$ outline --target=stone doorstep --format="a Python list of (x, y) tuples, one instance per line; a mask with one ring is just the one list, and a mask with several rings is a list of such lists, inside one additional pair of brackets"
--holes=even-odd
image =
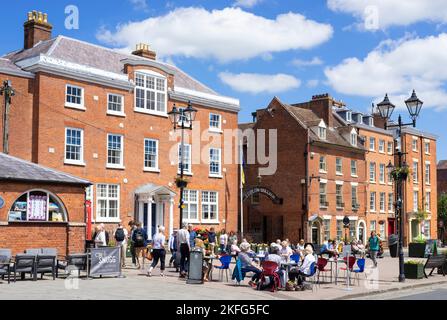
[(373, 295), (386, 293), (396, 291), (411, 289), (427, 287), (434, 285), (437, 285), (447, 283), (447, 279), (443, 280), (439, 280), (435, 282), (424, 283), (416, 284), (404, 285), (400, 287), (394, 287), (385, 289), (381, 289), (365, 292), (353, 294), (349, 294), (344, 296), (334, 298), (331, 300), (344, 300), (348, 299), (359, 298), (368, 296)]

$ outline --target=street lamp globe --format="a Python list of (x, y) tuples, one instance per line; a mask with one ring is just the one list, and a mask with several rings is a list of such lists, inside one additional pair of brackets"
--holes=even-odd
[(387, 93), (383, 101), (377, 104), (377, 107), (382, 118), (387, 119), (385, 120), (390, 120), (392, 114), (395, 108), (395, 105), (391, 103), (389, 99)]
[(188, 121), (192, 123), (194, 120), (195, 122), (196, 115), (198, 111), (192, 107), (191, 101), (189, 101), (188, 104), (188, 106), (183, 112), (187, 120)]
[(422, 107), (423, 103), (417, 96), (415, 92), (415, 90), (413, 90), (411, 97), (405, 101), (405, 103), (407, 107), (411, 117), (412, 118), (414, 122), (415, 121), (417, 117), (418, 117)]
[(175, 103), (172, 110), (173, 111), (168, 112), (168, 115), (170, 119), (172, 124), (173, 124), (175, 128), (176, 126), (179, 121), (181, 113), (179, 111), (176, 107)]

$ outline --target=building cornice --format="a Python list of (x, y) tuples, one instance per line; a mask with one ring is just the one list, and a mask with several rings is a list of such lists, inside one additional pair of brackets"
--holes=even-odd
[(32, 79), (36, 76), (32, 73), (19, 70), (14, 70), (6, 68), (1, 68), (0, 66), (0, 74), (5, 74), (13, 76), (15, 76)]
[(202, 106), (220, 109), (226, 111), (239, 113), (240, 109), (239, 102), (238, 100), (199, 92), (182, 88), (177, 87), (172, 91), (168, 92), (170, 100), (175, 100), (187, 103), (191, 101), (192, 104), (197, 104)]
[(128, 58), (121, 60), (121, 62), (126, 65), (137, 66), (148, 66), (156, 68), (161, 70), (170, 75), (174, 75), (174, 73), (167, 67), (155, 61), (149, 60), (150, 59), (145, 60), (139, 59), (132, 59)]
[(129, 80), (127, 75), (118, 74), (65, 61), (60, 59), (49, 57), (45, 55), (40, 55), (35, 57), (19, 61), (16, 64), (24, 70), (32, 73), (45, 72), (77, 80), (85, 81), (125, 90), (134, 90), (134, 84)]

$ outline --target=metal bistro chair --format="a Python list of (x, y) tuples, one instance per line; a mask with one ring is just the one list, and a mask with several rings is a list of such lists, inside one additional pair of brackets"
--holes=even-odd
[(325, 273), (330, 272), (331, 274), (330, 278), (330, 282), (332, 282), (332, 269), (326, 269), (326, 267), (328, 263), (328, 259), (327, 259), (320, 257), (317, 261), (317, 271), (318, 269), (317, 280), (320, 285), (320, 274), (323, 273), (323, 279), (325, 280), (326, 278)]
[(293, 254), (290, 256), (290, 260), (296, 263), (297, 264), (299, 264), (300, 259), (300, 255), (298, 254)]
[(362, 273), (366, 276), (364, 277), (367, 278), (367, 276), (365, 272), (365, 261), (367, 261), (363, 258), (359, 259), (358, 258), (357, 263), (358, 269), (353, 269), (352, 272), (354, 272), (357, 279), (358, 285), (360, 285), (360, 273)]
[[(347, 263), (347, 267), (342, 267), (339, 269), (345, 271), (345, 277), (347, 277), (347, 273), (349, 272), (353, 272), (353, 268), (355, 264), (356, 260), (357, 259), (353, 256), (349, 256), (348, 259), (346, 257), (342, 259)], [(350, 283), (351, 279), (351, 277), (349, 280)]]
[(8, 284), (10, 284), (11, 266), (11, 261), (12, 253), (11, 249), (0, 249), (0, 274), (2, 278), (3, 281), (6, 274), (8, 277)]
[(313, 262), (310, 267), (310, 274), (306, 275), (305, 277), (311, 281), (312, 287), (312, 291), (317, 289), (317, 269), (317, 264), (314, 262)]
[(219, 266), (215, 266), (215, 268), (219, 269), (219, 277), (220, 281), (223, 281), (223, 274), (225, 270), (227, 282), (228, 282), (229, 267), (231, 262), (232, 256), (230, 255), (224, 255), (219, 258), (219, 260), (221, 263), (221, 265)]
[(266, 279), (268, 278), (273, 279), (272, 287), (271, 288), (271, 292), (275, 292), (279, 288), (281, 287), (281, 280), (279, 275), (275, 272), (278, 268), (278, 264), (272, 261), (264, 261), (262, 264), (262, 269), (263, 269), (261, 274), (260, 279), (258, 286), (258, 289), (261, 289), (264, 284), (265, 284), (267, 280)]
[(35, 275), (36, 279), (39, 272), (41, 275), (41, 279), (43, 279), (43, 275), (46, 273), (51, 273), (54, 281), (56, 277), (56, 268), (57, 270), (56, 261), (56, 256), (52, 255), (37, 255), (36, 260)]
[(67, 256), (65, 260), (58, 260), (57, 262), (56, 273), (56, 277), (60, 276), (59, 275), (59, 269), (60, 269), (64, 270), (66, 274), (71, 270), (77, 270), (78, 272), (78, 277), (80, 277), (80, 272), (82, 271), (86, 271), (87, 269), (88, 258), (87, 254), (71, 254)]
[(36, 257), (35, 255), (27, 254), (20, 254), (15, 256), (15, 262), (13, 267), (14, 277), (14, 282), (16, 282), (16, 274), (19, 273), (24, 274), (29, 273), (32, 277), (34, 281), (36, 281), (36, 277), (35, 268)]

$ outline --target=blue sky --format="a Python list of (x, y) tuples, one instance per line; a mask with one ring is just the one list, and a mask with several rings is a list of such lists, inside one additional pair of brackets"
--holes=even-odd
[[(241, 99), (240, 122), (251, 121), (251, 112), (268, 104), (275, 94), (284, 102), (291, 103), (309, 100), (312, 95), (327, 92), (337, 99), (344, 101), (350, 108), (366, 112), (388, 92), (394, 104), (404, 108), (404, 101), (414, 88), (425, 103), (418, 124), (418, 128), (438, 135), (438, 159), (447, 159), (447, 142), (445, 136), (447, 65), (447, 27), (446, 0), (411, 0), (412, 7), (399, 0), (223, 0), (179, 0), (167, 1), (153, 0), (87, 1), (83, 0), (57, 1), (20, 0), (10, 6), (0, 22), (4, 41), (0, 42), (0, 54), (21, 48), (23, 44), (23, 25), (27, 12), (34, 9), (48, 13), (56, 35), (61, 34), (128, 52), (138, 42), (149, 43), (164, 61), (171, 62), (221, 94)], [(79, 30), (69, 30), (64, 27), (66, 5), (76, 5), (79, 10)], [(407, 111), (402, 109), (401, 113), (407, 118)]]

